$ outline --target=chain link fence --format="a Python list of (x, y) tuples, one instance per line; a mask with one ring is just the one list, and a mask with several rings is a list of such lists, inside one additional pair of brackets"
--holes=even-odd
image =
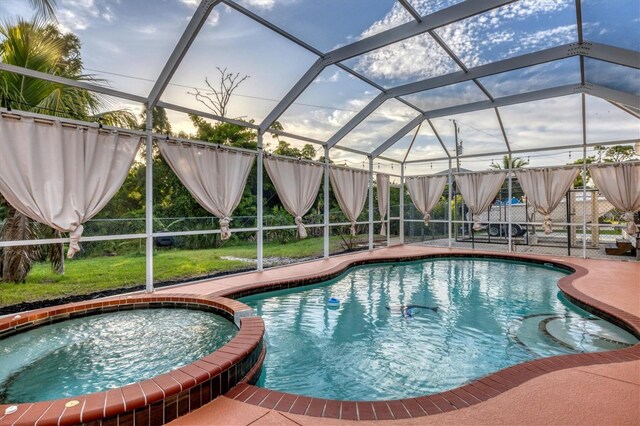
[(444, 195), (431, 214), (433, 220), (426, 227), (420, 219), (420, 215), (408, 196), (405, 200), (405, 242), (446, 248), (449, 244), (447, 206), (452, 217), (451, 247), (503, 252), (511, 252), (621, 260), (638, 260), (637, 246), (637, 236), (628, 236), (624, 230), (623, 212), (615, 209), (604, 197), (597, 188), (569, 190), (559, 205), (551, 214), (552, 232), (546, 234), (543, 228), (543, 217), (528, 202), (517, 180), (513, 179), (511, 183), (511, 197), (509, 197), (509, 184), (507, 180), (489, 209), (481, 214), (483, 228), (474, 232), (471, 214), (454, 185), (451, 205)]

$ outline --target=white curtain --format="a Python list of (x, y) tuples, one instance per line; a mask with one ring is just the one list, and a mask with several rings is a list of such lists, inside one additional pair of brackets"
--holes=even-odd
[(380, 235), (386, 236), (386, 218), (389, 202), (389, 195), (390, 179), (389, 175), (378, 173), (376, 177), (377, 189), (378, 202), (378, 206), (380, 217), (381, 222)]
[(231, 233), (229, 227), (230, 217), (240, 201), (256, 154), (206, 145), (158, 141), (160, 151), (167, 162), (183, 184), (202, 207), (219, 218), (222, 241), (230, 238)]
[(483, 173), (471, 173), (456, 175), (455, 179), (464, 201), (471, 211), (474, 223), (473, 228), (476, 231), (482, 228), (480, 214), (488, 209), (501, 187), (506, 177), (506, 172), (485, 172)]
[(618, 164), (596, 165), (590, 166), (591, 176), (596, 186), (602, 193), (607, 200), (616, 208), (624, 212), (624, 220), (627, 221), (627, 233), (633, 236), (638, 232), (638, 228), (634, 222), (634, 212), (640, 210), (640, 163), (616, 163)]
[(302, 222), (302, 218), (312, 206), (315, 200), (319, 190), (323, 173), (323, 166), (318, 164), (274, 157), (266, 157), (264, 160), (264, 165), (267, 172), (276, 189), (279, 198), (286, 210), (295, 217), (295, 222), (298, 228), (298, 234), (299, 238), (306, 238), (307, 234), (306, 230)]
[(548, 235), (552, 232), (552, 222), (550, 216), (551, 212), (556, 209), (580, 171), (576, 168), (566, 168), (564, 169), (518, 169), (514, 171), (517, 178), (527, 198), (528, 202), (532, 204), (536, 211), (543, 215), (543, 223), (544, 233)]
[(67, 257), (71, 258), (80, 250), (79, 241), (83, 231), (83, 224), (94, 216), (107, 204), (124, 182), (140, 145), (140, 138), (101, 130), (96, 127), (82, 129), (63, 125), (57, 121), (52, 124), (36, 121), (32, 118), (24, 117), (20, 119), (0, 118), (0, 192), (16, 210), (34, 220), (47, 225), (59, 231), (70, 233), (70, 243)]
[(367, 194), (369, 173), (358, 170), (332, 167), (330, 170), (330, 176), (331, 184), (341, 209), (351, 223), (351, 235), (356, 235), (355, 223), (363, 209)]
[(406, 184), (412, 201), (416, 208), (422, 213), (425, 225), (428, 225), (431, 218), (429, 213), (435, 206), (439, 200), (443, 192), (446, 183), (449, 177), (442, 175), (434, 175), (432, 176), (419, 176), (406, 178)]

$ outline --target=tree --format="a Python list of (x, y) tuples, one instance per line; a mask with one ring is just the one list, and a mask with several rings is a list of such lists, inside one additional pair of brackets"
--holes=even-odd
[[(509, 162), (509, 155), (504, 155), (502, 159), (502, 163), (492, 163), (489, 167), (496, 169), (501, 169), (508, 170), (510, 165)], [(519, 157), (512, 158), (511, 167), (513, 169), (518, 168), (522, 168), (529, 164), (529, 161)]]
[[(157, 106), (153, 108), (152, 113), (153, 132), (161, 134), (170, 135), (172, 134), (172, 128), (165, 108)], [(141, 130), (146, 130), (146, 117), (147, 119), (146, 109), (143, 109), (140, 115), (141, 122), (136, 126)]]
[[(79, 40), (74, 34), (62, 34), (53, 24), (47, 24), (40, 20), (27, 21), (19, 20), (14, 23), (10, 22), (0, 23), (0, 60), (5, 63), (35, 70), (79, 81), (102, 82), (83, 72)], [(135, 117), (128, 111), (101, 112), (105, 107), (105, 102), (96, 95), (86, 90), (3, 71), (0, 75), (0, 97), (13, 108), (44, 114), (68, 117), (84, 120), (99, 119), (106, 124), (130, 127), (136, 122)], [(0, 254), (0, 279), (18, 282), (24, 281), (31, 267), (31, 263), (42, 256), (39, 246), (5, 247)], [(5, 241), (32, 239), (35, 234), (46, 238), (59, 237), (60, 233), (24, 217), (6, 202), (4, 209), (6, 219), (1, 231)], [(50, 245), (48, 255), (57, 272), (63, 272), (62, 245)]]
[(209, 92), (203, 91), (194, 87), (195, 92), (186, 92), (194, 96), (196, 100), (219, 116), (226, 117), (227, 112), (227, 108), (233, 93), (243, 82), (250, 77), (246, 75), (242, 76), (238, 73), (227, 72), (227, 68), (222, 69), (216, 66), (217, 71), (220, 74), (216, 89), (205, 76), (205, 83), (211, 91)]

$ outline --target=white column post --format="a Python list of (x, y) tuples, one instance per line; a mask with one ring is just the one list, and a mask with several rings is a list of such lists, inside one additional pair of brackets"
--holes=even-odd
[(405, 244), (404, 225), (404, 180), (405, 182), (404, 173), (405, 165), (403, 162), (401, 165), (400, 179), (399, 198), (399, 214), (400, 218), (399, 223), (399, 234), (401, 244)]
[(452, 248), (452, 234), (453, 220), (451, 202), (452, 204), (452, 193), (453, 195), (452, 187), (453, 183), (452, 166), (452, 161), (449, 157), (448, 184), (448, 205), (447, 209), (448, 213), (447, 215), (448, 221), (448, 248)]
[(511, 253), (512, 251), (512, 207), (511, 203), (512, 195), (512, 157), (510, 153), (508, 157), (509, 158), (508, 179), (508, 198), (509, 200), (507, 206), (508, 230), (508, 252)]
[[(587, 259), (587, 208), (586, 195), (587, 173), (587, 164), (586, 160), (587, 154), (587, 149), (586, 144), (583, 144), (583, 165), (582, 169), (583, 191), (583, 239), (583, 246), (582, 248), (583, 254), (582, 258)], [(597, 215), (592, 215), (592, 221), (596, 223), (596, 227), (598, 222), (597, 212), (593, 212)], [(597, 191), (594, 191), (591, 193), (591, 197), (597, 197)], [(594, 238), (593, 231), (594, 228), (592, 228), (592, 238)]]
[(390, 203), (391, 199), (391, 176), (389, 179), (389, 187), (387, 193), (387, 204), (386, 219), (387, 223), (386, 230), (386, 234), (387, 239), (386, 246), (388, 247), (390, 242), (391, 226), (390, 215), (391, 211), (391, 207)]
[(374, 219), (374, 214), (373, 209), (374, 205), (373, 198), (373, 157), (369, 155), (369, 216), (368, 247), (369, 250), (373, 250), (374, 225), (373, 221)]
[(259, 272), (263, 271), (263, 202), (264, 204), (263, 195), (263, 134), (258, 131), (257, 142), (257, 202), (257, 271)]
[(145, 217), (146, 239), (146, 252), (145, 256), (146, 264), (146, 287), (145, 291), (148, 293), (154, 292), (153, 279), (153, 249), (154, 245), (153, 234), (153, 139), (152, 135), (153, 129), (153, 108), (147, 108), (146, 113), (146, 162), (145, 185)]
[(323, 214), (323, 246), (324, 258), (329, 258), (330, 253), (329, 244), (330, 240), (329, 223), (330, 200), (329, 191), (330, 180), (329, 176), (330, 170), (329, 149), (326, 145), (324, 148), (324, 198), (323, 205), (324, 209)]

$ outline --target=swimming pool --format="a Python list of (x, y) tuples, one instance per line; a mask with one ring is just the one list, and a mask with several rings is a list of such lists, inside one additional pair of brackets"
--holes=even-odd
[(213, 352), (225, 344), (237, 333), (237, 329), (232, 322), (214, 313), (197, 310), (164, 308), (123, 311), (77, 318), (38, 328), (0, 340), (0, 403), (32, 402), (74, 396), (111, 389), (148, 379), (190, 363)]
[[(258, 384), (271, 389), (314, 397), (347, 400), (381, 400), (414, 397), (450, 389), (509, 366), (537, 358), (561, 354), (624, 348), (638, 342), (630, 333), (589, 314), (567, 302), (557, 288), (557, 281), (569, 272), (551, 267), (515, 261), (459, 258), (455, 259), (434, 259), (412, 262), (356, 267), (336, 278), (316, 285), (260, 294), (240, 299), (253, 308), (266, 324), (267, 358)], [(333, 297), (339, 300), (338, 306), (326, 303)]]

